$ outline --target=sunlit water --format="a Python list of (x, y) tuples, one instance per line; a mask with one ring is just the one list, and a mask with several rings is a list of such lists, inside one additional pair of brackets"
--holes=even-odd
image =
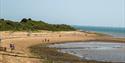
[(81, 58), (81, 59), (94, 60), (100, 61), (113, 62), (125, 62), (125, 43), (113, 43), (109, 42), (111, 43), (107, 42), (98, 42), (92, 41), (94, 42), (78, 42), (70, 43), (56, 44), (48, 46), (50, 47), (54, 47), (62, 49), (58, 51), (60, 51), (60, 52), (72, 54), (77, 56)]

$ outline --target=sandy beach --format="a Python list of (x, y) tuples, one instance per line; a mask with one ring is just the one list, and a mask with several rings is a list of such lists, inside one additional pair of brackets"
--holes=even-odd
[[(115, 63), (113, 62), (120, 63), (125, 63), (125, 10), (125, 0), (73, 0), (0, 0), (0, 63)], [(48, 47), (51, 45), (55, 45), (55, 44), (59, 45), (59, 49), (58, 47)], [(60, 48), (60, 44), (64, 44), (64, 47)], [(66, 48), (65, 44), (66, 45), (68, 46), (72, 46), (73, 47)], [(85, 46), (87, 47), (82, 47)], [(62, 50), (65, 49), (67, 50)]]
[[(112, 37), (103, 36), (97, 35), (99, 34), (84, 32), (74, 31), (70, 31), (54, 32), (49, 31), (35, 32), (30, 33), (26, 32), (13, 32), (7, 31), (4, 31), (0, 32), (0, 33), (2, 36), (2, 41), (0, 45), (3, 47), (7, 47), (7, 51), (6, 52), (0, 51), (0, 63), (40, 63), (40, 61), (45, 61), (42, 59), (37, 58), (30, 53), (28, 47), (29, 47), (33, 45), (47, 43), (58, 43), (63, 42), (78, 41), (96, 40), (108, 40), (113, 41), (111, 40), (116, 40), (120, 41), (125, 42), (125, 39), (112, 39)], [(9, 45), (10, 43), (14, 43), (16, 47), (16, 48), (11, 54), (10, 50)]]

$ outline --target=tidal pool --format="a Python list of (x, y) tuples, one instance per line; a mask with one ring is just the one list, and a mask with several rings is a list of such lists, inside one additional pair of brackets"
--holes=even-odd
[(100, 61), (111, 62), (125, 62), (125, 43), (119, 43), (105, 42), (99, 42), (93, 41), (91, 42), (80, 42), (66, 43), (59, 44), (49, 45), (49, 47), (55, 48), (59, 48), (58, 52), (59, 51), (65, 53), (67, 53), (75, 55), (81, 58), (81, 59), (94, 60)]

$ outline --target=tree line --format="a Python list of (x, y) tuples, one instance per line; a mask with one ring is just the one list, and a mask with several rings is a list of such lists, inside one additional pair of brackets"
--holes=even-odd
[(8, 30), (17, 31), (27, 31), (32, 30), (30, 31), (42, 30), (55, 31), (72, 31), (76, 30), (76, 29), (69, 25), (63, 24), (50, 24), (43, 21), (38, 21), (30, 19), (32, 18), (25, 19), (27, 18), (24, 18), (20, 21), (14, 21), (10, 20), (0, 19), (0, 31), (10, 31)]

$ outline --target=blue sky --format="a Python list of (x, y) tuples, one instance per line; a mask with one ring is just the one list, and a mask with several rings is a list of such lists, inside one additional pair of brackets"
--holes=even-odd
[(17, 21), (22, 19), (23, 18), (29, 18), (29, 17), (36, 20), (41, 20), (45, 21), (49, 23), (62, 24), (80, 25), (89, 26), (104, 26), (109, 27), (107, 26), (114, 27), (125, 27), (125, 0), (0, 0), (0, 18), (10, 19), (11, 20), (15, 20)]

